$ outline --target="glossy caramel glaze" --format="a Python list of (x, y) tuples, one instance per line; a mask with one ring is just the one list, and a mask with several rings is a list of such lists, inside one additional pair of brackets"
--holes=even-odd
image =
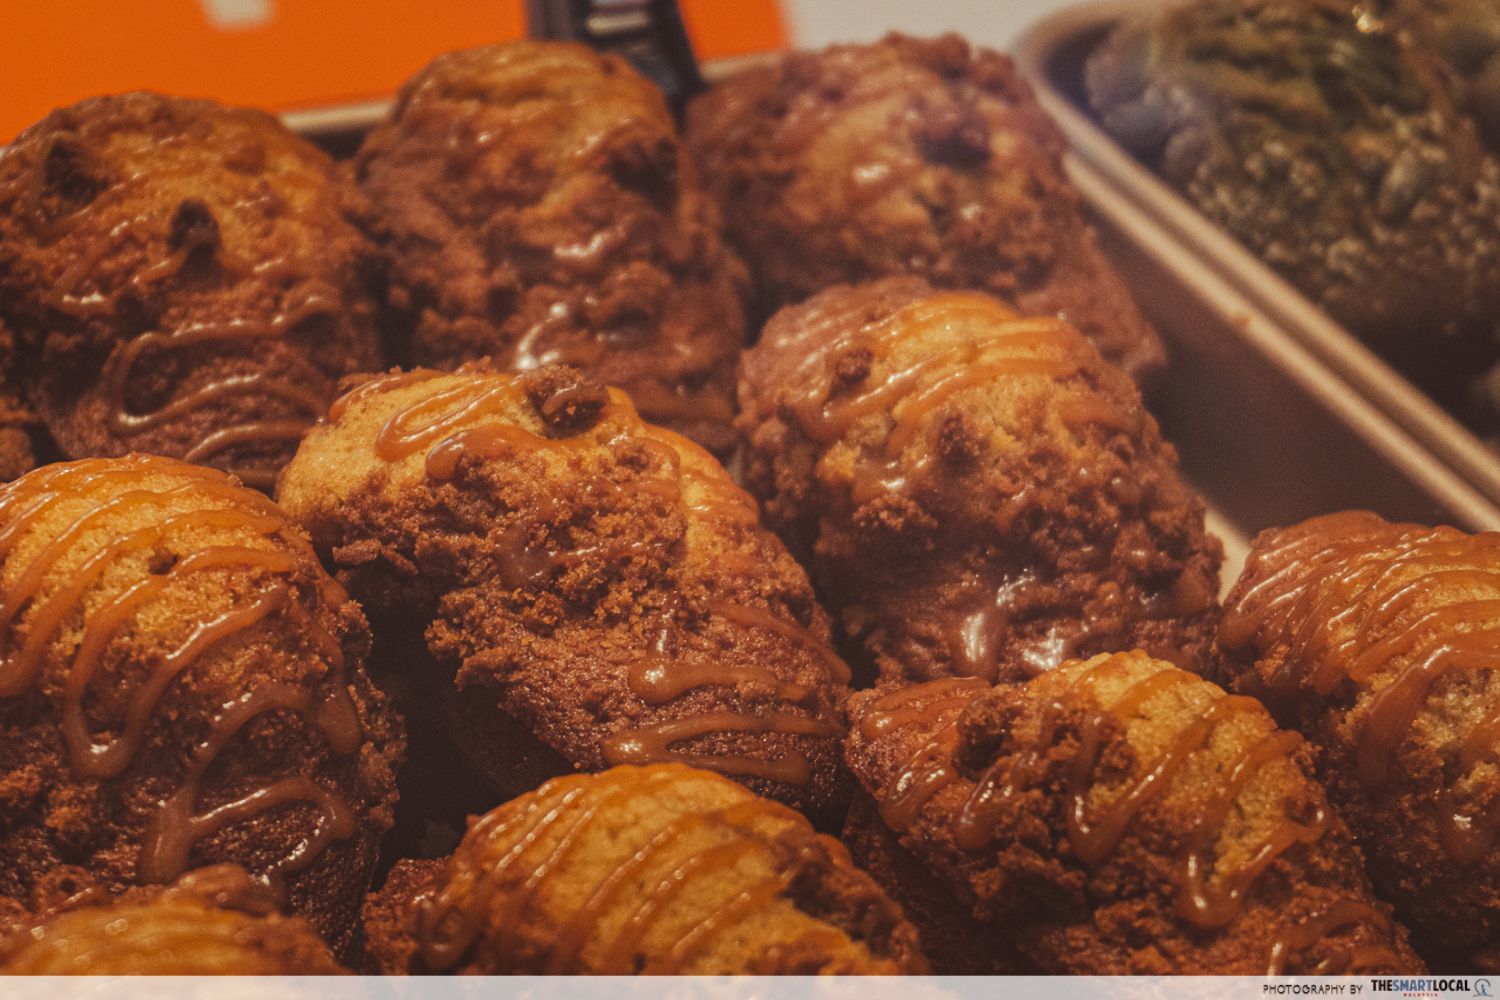
[(697, 99), (689, 108), (687, 136), (705, 181), (725, 217), (727, 233), (756, 276), (766, 315), (831, 286), (909, 273), (944, 288), (971, 288), (999, 296), (1029, 315), (1064, 315), (1090, 338), (1108, 359), (1138, 378), (1155, 373), (1164, 361), (1161, 342), (1097, 247), (1093, 233), (1080, 214), (1078, 195), (1061, 168), (1064, 140), (1005, 56), (971, 47), (955, 35), (926, 40), (891, 34), (875, 44), (834, 46), (820, 52), (792, 53), (734, 76)]
[(378, 209), (370, 232), (385, 249), (393, 319), (413, 363), (447, 369), (484, 356), (507, 368), (528, 369), (549, 363), (572, 364), (628, 391), (647, 420), (671, 427), (722, 454), (732, 443), (733, 369), (744, 335), (744, 271), (718, 238), (716, 214), (702, 196), (661, 93), (622, 59), (570, 43), (519, 41), (441, 56), (406, 84), (389, 118), (370, 132), (355, 162), (355, 175)]
[(447, 863), (406, 863), (366, 909), (371, 954), (385, 973), (716, 974), (883, 974), (925, 972), (914, 930), (868, 877), (854, 868), (841, 844), (812, 830), (804, 817), (707, 772), (668, 763), (646, 767), (615, 767), (600, 774), (559, 778), (473, 821), (462, 843)]
[(0, 975), (50, 976), (55, 975), (329, 975), (347, 972), (333, 958), (326, 945), (303, 920), (279, 915), (273, 893), (239, 867), (222, 865), (189, 872), (168, 886), (130, 889), (116, 899), (95, 889), (83, 889), (71, 898), (0, 928)]
[(717, 771), (825, 819), (837, 815), (842, 799), (837, 750), (848, 670), (829, 648), (827, 625), (803, 573), (758, 521), (755, 505), (706, 452), (670, 431), (644, 424), (626, 398), (571, 369), (551, 367), (516, 376), (473, 368), (450, 374), (422, 371), (391, 374), (359, 387), (333, 407), (331, 424), (312, 433), (282, 479), (279, 498), (380, 620), (423, 636), (436, 665), (407, 667), (433, 670), (450, 697), (448, 730), (502, 793), (525, 791), (513, 761), (546, 748), (558, 770), (675, 761)]
[(862, 821), (879, 824), (953, 895), (954, 905), (982, 925), (1005, 929), (1021, 956), (1050, 973), (1093, 974), (1169, 973), (1228, 974), (1407, 972), (1423, 968), (1384, 904), (1375, 901), (1349, 834), (1310, 775), (1310, 750), (1297, 734), (1279, 730), (1254, 698), (1226, 694), (1210, 683), (1137, 651), (1071, 662), (1022, 684), (992, 687), (974, 679), (950, 679), (852, 698), (847, 760), (874, 807)]
[(0, 639), (7, 651), (0, 665), (0, 738), (11, 748), (0, 776), (0, 893), (24, 896), (38, 875), (63, 862), (80, 863), (105, 889), (171, 881), (192, 866), (221, 861), (241, 863), (342, 948), (374, 862), (380, 836), (389, 825), (402, 738), (360, 666), (369, 636), (361, 612), (320, 566), (308, 543), (269, 500), (217, 471), (164, 458), (135, 456), (45, 466), (0, 488)]
[(228, 469), (253, 486), (269, 488), (303, 432), (322, 414), (342, 374), (379, 367), (380, 359), (368, 290), (374, 252), (352, 223), (366, 203), (338, 178), (332, 160), (261, 112), (226, 108), (207, 102), (140, 93), (89, 100), (53, 113), (0, 153), (0, 324), (15, 342), (9, 375), (17, 394), (32, 404), (59, 452), (70, 458), (149, 451)]
[(741, 364), (741, 428), (749, 441), (745, 479), (765, 504), (767, 521), (805, 562), (843, 627), (887, 680), (920, 680), (947, 675), (1022, 678), (1074, 656), (1139, 646), (1189, 667), (1202, 664), (1215, 619), (1220, 544), (1203, 530), (1203, 504), (1178, 477), (1175, 458), (1127, 377), (1106, 364), (1082, 336), (1055, 318), (1025, 318), (978, 292), (936, 291), (917, 278), (899, 278), (830, 290), (777, 315)]
[(1362, 843), (1375, 884), (1393, 900), (1417, 933), (1487, 969), (1500, 968), (1500, 865), (1493, 858), (1500, 827), (1500, 775), (1494, 753), (1500, 721), (1500, 535), (1390, 523), (1368, 512), (1344, 512), (1264, 533), (1256, 540), (1242, 577), (1230, 595), (1219, 634), (1225, 685), (1263, 698), (1284, 723), (1299, 729), (1320, 749), (1331, 794)]

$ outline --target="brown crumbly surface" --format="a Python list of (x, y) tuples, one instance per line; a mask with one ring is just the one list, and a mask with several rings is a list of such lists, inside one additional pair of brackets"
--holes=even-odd
[[(362, 613), (325, 574), (311, 548), (266, 498), (215, 472), (160, 458), (133, 457), (44, 466), (1, 490), (3, 645), (11, 651), (0, 673), (0, 894), (26, 899), (43, 875), (63, 864), (80, 866), (103, 890), (114, 891), (142, 881), (171, 879), (188, 867), (232, 861), (260, 874), (307, 850), (307, 866), (283, 879), (290, 910), (303, 916), (341, 952), (348, 947), (395, 799), (394, 777), (404, 742), (398, 724), (362, 670), (370, 636)], [(173, 835), (173, 800), (197, 816), (265, 790), (269, 798)], [(350, 827), (323, 847), (318, 844), (325, 811), (311, 796), (313, 791), (347, 805)], [(357, 723), (341, 725), (340, 747), (329, 733), (351, 697)], [(285, 796), (274, 788), (289, 780), (313, 785)]]
[(841, 843), (815, 832), (803, 817), (711, 773), (670, 764), (559, 778), (477, 819), (449, 861), (403, 863), (365, 909), (371, 953), (382, 973), (745, 974), (890, 974), (926, 972), (914, 929), (871, 879), (854, 867)]
[[(1453, 108), (1450, 89), (1429, 58), (1373, 14), (1370, 4), (1330, 0), (1194, 0), (1186, 3), (1145, 5), (1121, 23), (1087, 61), (1089, 98), (1105, 129), (1193, 204), (1341, 323), (1451, 407), (1461, 405), (1467, 385), (1500, 355), (1500, 329), (1493, 304), (1500, 298), (1500, 165), (1482, 150), (1473, 126)], [(1469, 43), (1482, 51), (1484, 37), (1475, 29)]]
[[(1500, 766), (1490, 751), (1500, 699), (1500, 677), (1494, 657), (1500, 622), (1500, 533), (1469, 535), (1454, 529), (1390, 523), (1369, 512), (1345, 512), (1265, 532), (1255, 540), (1242, 576), (1226, 600), (1218, 678), (1226, 687), (1261, 697), (1283, 724), (1300, 730), (1319, 750), (1328, 791), (1361, 842), (1372, 881), (1411, 926), (1420, 946), (1449, 967), (1500, 969), (1500, 862), (1494, 851)], [(1472, 827), (1473, 838), (1458, 836), (1449, 824)]]
[[(447, 731), (503, 797), (516, 795), (555, 774), (664, 759), (689, 760), (744, 780), (752, 789), (805, 810), (827, 828), (837, 823), (847, 790), (838, 755), (845, 669), (828, 648), (829, 627), (804, 573), (774, 536), (759, 525), (754, 504), (707, 453), (676, 434), (644, 424), (625, 397), (573, 369), (551, 366), (515, 376), (476, 368), (393, 376), (352, 393), (333, 421), (312, 431), (281, 479), (277, 497), (372, 615), (380, 638), (423, 631), (432, 661), (407, 664), (412, 686), (448, 715)], [(608, 746), (654, 726), (697, 727), (665, 748), (610, 757)], [(446, 479), (433, 473), (434, 462), (468, 438)], [(389, 439), (402, 428), (427, 433), (402, 454)], [(665, 691), (658, 697), (632, 673), (653, 665)], [(807, 761), (808, 781), (775, 774), (799, 756)], [(481, 439), (488, 433), (500, 441), (488, 455)]]
[(914, 681), (961, 673), (1015, 678), (1077, 656), (1137, 646), (1189, 668), (1202, 662), (1216, 617), (1221, 544), (1203, 530), (1203, 502), (1179, 479), (1174, 448), (1164, 442), (1132, 383), (1073, 329), (1054, 319), (1023, 320), (993, 300), (974, 292), (936, 292), (918, 278), (892, 278), (862, 286), (834, 288), (776, 315), (741, 364), (739, 426), (749, 442), (745, 471), (748, 487), (764, 501), (766, 521), (804, 562), (847, 637), (888, 680)]
[[(1359, 852), (1311, 774), (1311, 750), (1294, 734), (1279, 732), (1265, 710), (1249, 698), (1227, 703), (1225, 692), (1208, 682), (1135, 651), (1075, 661), (1023, 684), (996, 686), (944, 680), (895, 692), (865, 691), (852, 698), (847, 762), (905, 848), (972, 913), (1048, 974), (1217, 974), (1413, 972), (1423, 968), (1384, 904), (1376, 901), (1361, 868)], [(1203, 895), (1212, 900), (1239, 886), (1239, 904), (1195, 917), (1186, 866), (1197, 854)], [(922, 778), (940, 767), (947, 781)], [(909, 794), (920, 785), (931, 793), (924, 799)], [(1269, 860), (1249, 881), (1240, 877)]]
[(89, 100), (54, 112), (0, 152), (0, 324), (14, 339), (14, 368), (7, 376), (35, 409), (63, 457), (113, 456), (143, 450), (241, 470), (254, 485), (267, 486), (295, 448), (300, 429), (319, 417), (341, 375), (379, 367), (380, 353), (372, 317), (373, 250), (352, 222), (365, 202), (338, 178), (333, 161), (265, 113), (201, 101), (138, 93)]
[(114, 898), (98, 890), (84, 890), (74, 899), (0, 930), (0, 975), (336, 975), (345, 973), (323, 942), (303, 920), (277, 914), (274, 897), (241, 868), (225, 865), (192, 871), (169, 886), (134, 888)]
[(715, 211), (702, 194), (661, 93), (623, 60), (571, 43), (520, 41), (441, 56), (405, 85), (389, 118), (370, 133), (354, 164), (355, 175), (378, 209), (373, 235), (386, 251), (393, 321), (415, 364), (447, 369), (486, 355), (504, 367), (527, 368), (550, 362), (574, 364), (629, 392), (643, 415), (723, 454), (732, 443), (733, 370), (744, 335), (745, 270), (721, 243)]
[(1163, 346), (1100, 251), (1060, 162), (1065, 142), (1006, 56), (970, 46), (956, 35), (924, 40), (893, 34), (872, 45), (838, 45), (819, 52), (789, 54), (775, 64), (746, 71), (696, 99), (689, 109), (687, 137), (710, 192), (724, 213), (726, 233), (753, 269), (765, 314), (827, 287), (902, 274), (915, 274), (941, 287), (975, 288), (997, 295), (1029, 314), (1061, 314), (1093, 340), (1107, 358), (1141, 378), (1163, 364)]

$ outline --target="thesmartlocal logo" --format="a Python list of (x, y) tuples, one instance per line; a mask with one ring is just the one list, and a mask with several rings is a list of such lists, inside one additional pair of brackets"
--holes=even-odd
[(1408, 997), (1432, 997), (1446, 995), (1456, 995), (1472, 997), (1492, 997), (1490, 979), (1447, 978), (1371, 978), (1370, 987), (1372, 993), (1398, 993)]

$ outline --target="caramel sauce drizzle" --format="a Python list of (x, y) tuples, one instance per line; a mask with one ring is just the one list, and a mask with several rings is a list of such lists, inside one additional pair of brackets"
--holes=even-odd
[[(882, 448), (874, 456), (866, 456), (856, 470), (852, 487), (857, 504), (886, 492), (901, 492), (927, 466), (923, 458), (907, 455), (928, 417), (956, 394), (1002, 378), (1037, 375), (1060, 380), (1079, 372), (1079, 359), (1070, 357), (1059, 334), (1066, 326), (1055, 318), (1024, 318), (987, 296), (968, 292), (942, 292), (908, 304), (880, 318), (862, 324), (856, 310), (831, 311), (798, 334), (811, 348), (778, 374), (778, 383), (790, 387), (786, 402), (804, 435), (818, 444), (828, 444), (842, 437), (862, 418), (888, 410), (893, 422)], [(833, 366), (854, 352), (867, 353), (876, 366), (904, 342), (922, 338), (972, 320), (987, 322), (984, 336), (969, 337), (847, 392), (840, 392)], [(1131, 417), (1101, 399), (1058, 410), (1063, 418), (1076, 423), (1101, 423), (1111, 426), (1133, 425)], [(842, 332), (830, 337), (825, 332), (842, 328)]]
[[(980, 851), (990, 844), (1003, 813), (1021, 792), (1043, 780), (1044, 753), (1060, 740), (1059, 727), (1066, 708), (1061, 699), (1046, 706), (1040, 717), (1041, 737), (1014, 756), (1001, 756), (973, 782), (959, 773), (952, 760), (960, 738), (958, 716), (989, 685), (973, 679), (961, 678), (915, 686), (877, 700), (860, 723), (865, 739), (912, 727), (932, 734), (882, 791), (878, 802), (883, 820), (896, 832), (906, 832), (930, 799), (946, 787), (969, 787), (948, 828), (956, 846), (965, 851)], [(1085, 719), (1078, 734), (1079, 750), (1066, 770), (1066, 823), (1070, 850), (1086, 868), (1096, 868), (1111, 859), (1144, 805), (1165, 794), (1188, 759), (1208, 745), (1214, 731), (1238, 713), (1262, 711), (1253, 698), (1226, 695), (1209, 704), (1154, 760), (1143, 762), (1129, 781), (1099, 814), (1090, 816), (1089, 803), (1101, 757), (1120, 722), (1133, 718), (1148, 701), (1178, 685), (1202, 683), (1186, 672), (1168, 668), (1131, 684), (1111, 707), (1099, 707)], [(1240, 750), (1228, 769), (1227, 776), (1197, 799), (1178, 859), (1177, 914), (1197, 927), (1224, 927), (1239, 914), (1244, 898), (1262, 872), (1294, 845), (1316, 842), (1325, 831), (1331, 817), (1324, 808), (1304, 823), (1285, 816), (1234, 871), (1215, 870), (1213, 858), (1220, 832), (1239, 794), (1264, 766), (1283, 757), (1299, 743), (1298, 735), (1273, 729)], [(1087, 692), (1091, 678), (1113, 661), (1104, 660), (1068, 679), (1068, 692)]]
[[(292, 416), (254, 420), (215, 428), (192, 445), (182, 458), (198, 464), (241, 445), (298, 440), (327, 408), (328, 398), (321, 390), (287, 377), (261, 372), (217, 378), (146, 413), (131, 412), (125, 398), (139, 364), (164, 352), (188, 350), (209, 345), (231, 346), (281, 338), (304, 321), (318, 315), (336, 316), (342, 307), (340, 292), (325, 281), (310, 280), (292, 291), (293, 303), (268, 320), (237, 320), (189, 325), (173, 331), (148, 331), (135, 336), (109, 355), (103, 373), (110, 431), (126, 438), (236, 398), (278, 399), (291, 406)], [(80, 296), (76, 289), (130, 230), (147, 227), (145, 217), (122, 222), (108, 239), (101, 240), (79, 257), (44, 295), (45, 304), (66, 315), (84, 319), (115, 314), (122, 294), (145, 297), (152, 287), (177, 275), (194, 253), (207, 248), (227, 271), (273, 276), (287, 266), (283, 260), (262, 261), (254, 267), (191, 235), (175, 249), (131, 275), (122, 290), (109, 297), (99, 293)], [(273, 486), (277, 469), (274, 465), (229, 465), (225, 469), (251, 485), (265, 490)], [(39, 178), (46, 162), (46, 151), (60, 136), (50, 136), (38, 159), (33, 174)]]
[[(619, 922), (610, 935), (596, 942), (600, 957), (593, 971), (605, 974), (679, 974), (717, 938), (785, 892), (804, 863), (818, 863), (812, 857), (785, 861), (774, 837), (755, 829), (759, 820), (805, 826), (805, 821), (777, 803), (753, 797), (709, 812), (675, 816), (652, 831), (635, 851), (590, 887), (578, 908), (563, 918), (544, 961), (550, 975), (574, 971), (582, 951), (612, 918)], [(449, 862), (442, 885), (417, 903), (416, 927), (422, 964), (430, 971), (450, 970), (476, 945), (503, 961), (517, 947), (525, 917), (541, 910), (540, 891), (549, 878), (568, 879), (592, 825), (628, 800), (646, 799), (669, 784), (691, 777), (683, 767), (664, 765), (648, 768), (622, 768), (596, 775), (553, 779), (522, 800), (494, 809), (476, 822)], [(781, 862), (771, 873), (751, 876), (734, 893), (719, 900), (666, 946), (641, 954), (641, 943), (662, 920), (675, 916), (673, 905), (690, 886), (734, 872), (746, 857), (765, 853)], [(687, 834), (713, 831), (718, 841), (702, 849)], [(620, 898), (634, 888), (630, 902)]]
[[(1459, 672), (1500, 670), (1500, 534), (1466, 535), (1454, 529), (1389, 524), (1370, 514), (1349, 513), (1325, 518), (1320, 531), (1282, 531), (1254, 553), (1247, 571), (1261, 577), (1224, 615), (1218, 638), (1225, 650), (1285, 644), (1284, 665), (1267, 683), (1268, 695), (1289, 705), (1304, 692), (1325, 699), (1347, 683), (1372, 692), (1352, 745), (1358, 777), (1367, 790), (1379, 790), (1389, 781), (1398, 749), (1437, 682)], [(1488, 854), (1500, 834), (1500, 807), (1474, 809), (1456, 801), (1451, 784), (1439, 791), (1436, 814), (1443, 848), (1452, 860), (1468, 864)], [(1499, 707), (1457, 740), (1456, 761), (1464, 773), (1494, 756), (1500, 729)], [(1390, 679), (1376, 690), (1372, 681), (1384, 674)]]
[[(260, 874), (271, 881), (310, 865), (330, 842), (353, 834), (356, 820), (347, 802), (307, 777), (286, 778), (201, 814), (194, 813), (203, 776), (243, 728), (270, 711), (289, 711), (304, 716), (341, 756), (356, 752), (361, 737), (356, 711), (343, 682), (344, 660), (338, 640), (319, 624), (291, 583), (297, 566), (316, 565), (315, 557), (270, 501), (237, 485), (222, 472), (155, 457), (137, 456), (117, 461), (88, 461), (48, 466), (0, 488), (0, 559), (9, 559), (17, 543), (60, 504), (90, 501), (66, 526), (40, 548), (0, 594), (0, 621), (14, 634), (25, 629), (0, 660), (0, 697), (20, 697), (38, 685), (51, 643), (69, 622), (81, 620), (81, 633), (61, 679), (61, 730), (71, 771), (79, 780), (100, 781), (121, 776), (144, 746), (150, 725), (170, 684), (216, 647), (279, 615), (308, 637), (329, 668), (326, 698), (314, 704), (310, 691), (282, 684), (264, 683), (222, 707), (177, 789), (160, 803), (146, 831), (136, 871), (143, 882), (168, 882), (188, 868), (193, 846), (217, 832), (287, 802), (308, 801), (319, 813), (316, 832)], [(92, 733), (84, 702), (114, 639), (133, 624), (169, 586), (202, 571), (226, 568), (257, 570), (272, 581), (257, 597), (217, 616), (195, 622), (186, 639), (151, 665), (149, 675), (123, 698), (123, 714), (102, 742)], [(275, 550), (236, 545), (213, 545), (181, 557), (161, 574), (150, 574), (87, 611), (84, 602), (103, 574), (126, 555), (151, 550), (180, 531), (241, 528), (285, 546)], [(73, 546), (115, 516), (160, 507), (189, 496), (206, 506), (167, 515), (151, 525), (109, 539), (44, 600), (41, 591), (50, 568)], [(144, 475), (168, 474), (182, 483), (156, 491), (139, 486)], [(335, 582), (324, 578), (318, 598), (337, 605), (346, 599)]]
[[(806, 716), (782, 709), (758, 714), (747, 710), (709, 711), (616, 732), (602, 740), (602, 754), (608, 765), (678, 762), (730, 774), (804, 785), (811, 779), (811, 764), (804, 752), (788, 749), (779, 759), (763, 760), (726, 750), (698, 753), (675, 749), (677, 744), (714, 735), (771, 733), (828, 738), (842, 734), (833, 709), (814, 687), (785, 681), (765, 667), (676, 656), (679, 604), (672, 602), (649, 652), (627, 668), (626, 686), (649, 707), (660, 707), (699, 687), (752, 685), (769, 688), (779, 702), (805, 708)], [(375, 440), (376, 453), (387, 462), (402, 461), (424, 451), (424, 474), (440, 483), (453, 480), (464, 460), (482, 462), (540, 452), (585, 455), (602, 447), (597, 436), (547, 437), (518, 425), (510, 414), (526, 402), (517, 376), (470, 374), (401, 406), (385, 420)], [(623, 394), (613, 390), (599, 422), (610, 436), (603, 447), (626, 443), (643, 446), (662, 471), (624, 485), (601, 478), (584, 483), (588, 489), (616, 496), (652, 495), (701, 519), (744, 529), (759, 529), (758, 507), (705, 450), (676, 433), (641, 422)], [(834, 684), (848, 684), (849, 669), (827, 644), (801, 626), (765, 608), (716, 599), (705, 607), (709, 615), (744, 629), (765, 630), (815, 655)], [(533, 540), (537, 528), (520, 523), (508, 526), (501, 536), (512, 548), (504, 583), (517, 587), (544, 586), (555, 570), (575, 563), (593, 550), (557, 550)], [(363, 401), (441, 377), (438, 372), (419, 371), (390, 374), (363, 384), (333, 404), (329, 415), (335, 420)], [(623, 541), (609, 553), (620, 558), (644, 551), (649, 542)]]
[[(1055, 318), (1024, 318), (988, 296), (969, 292), (942, 292), (911, 302), (880, 318), (868, 319), (863, 303), (826, 313), (796, 332), (798, 345), (809, 345), (804, 353), (788, 360), (770, 381), (788, 388), (783, 398), (802, 433), (814, 442), (825, 445), (844, 437), (857, 422), (876, 413), (889, 413), (891, 424), (883, 443), (858, 458), (849, 489), (853, 504), (862, 505), (883, 495), (906, 493), (933, 467), (935, 450), (917, 446), (930, 416), (959, 393), (1004, 379), (1032, 376), (1061, 380), (1080, 373), (1082, 361), (1063, 334), (1067, 326)], [(947, 642), (956, 668), (969, 676), (995, 678), (1014, 597), (1030, 578), (1023, 572), (990, 588), (950, 632)], [(1139, 416), (1102, 394), (1084, 389), (1058, 399), (1055, 414), (1067, 427), (1099, 426), (1129, 433), (1139, 432)], [(867, 355), (871, 369), (878, 367), (905, 343), (941, 334), (944, 341), (960, 340), (846, 390), (837, 377), (837, 365), (844, 358)], [(1051, 635), (1026, 653), (1033, 672), (1049, 669), (1070, 656), (1076, 643), (1087, 635)], [(982, 325), (982, 335), (965, 334), (966, 324)], [(1024, 510), (1027, 498), (1018, 495), (1011, 509)]]
[[(1340, 899), (1319, 914), (1298, 924), (1286, 927), (1273, 942), (1269, 951), (1266, 975), (1274, 976), (1286, 974), (1293, 958), (1312, 945), (1321, 941), (1334, 931), (1362, 926), (1375, 926), (1386, 939), (1393, 935), (1393, 924), (1389, 915), (1373, 904), (1353, 899)], [(1375, 945), (1348, 949), (1328, 955), (1313, 968), (1301, 970), (1300, 974), (1317, 976), (1354, 974), (1365, 968), (1379, 969), (1400, 968), (1404, 963), (1403, 957), (1391, 947)]]

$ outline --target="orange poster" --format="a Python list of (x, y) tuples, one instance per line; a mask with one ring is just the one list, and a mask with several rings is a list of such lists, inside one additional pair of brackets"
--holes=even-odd
[[(0, 142), (56, 107), (93, 95), (144, 88), (278, 110), (341, 105), (389, 96), (403, 80), (440, 52), (519, 37), (526, 31), (522, 0), (71, 0), (49, 3), (14, 0), (0, 5), (0, 36), (7, 50), (0, 57)], [(683, 0), (682, 10), (701, 60), (779, 48), (787, 37), (777, 0)]]

